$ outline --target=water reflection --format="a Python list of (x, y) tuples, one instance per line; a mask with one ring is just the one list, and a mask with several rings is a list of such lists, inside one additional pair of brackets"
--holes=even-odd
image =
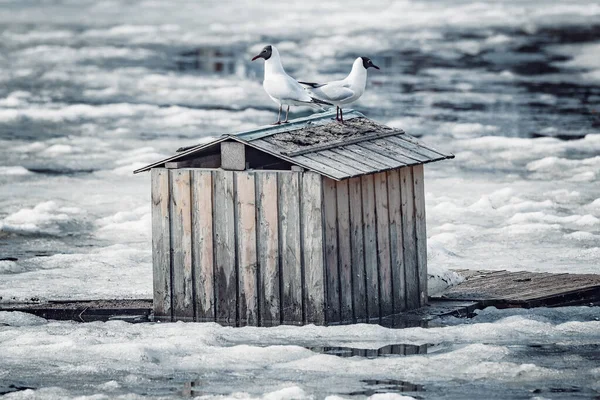
[(364, 390), (347, 393), (347, 395), (354, 396), (358, 395), (371, 396), (380, 393), (396, 393), (417, 392), (421, 392), (425, 391), (425, 387), (422, 385), (414, 384), (410, 382), (389, 379), (391, 380), (362, 380), (361, 382), (365, 383), (365, 387)]
[(179, 71), (188, 71), (192, 70), (207, 74), (231, 75), (246, 76), (251, 69), (246, 56), (245, 48), (241, 46), (233, 46), (229, 47), (208, 45), (179, 53), (175, 61)]
[(306, 347), (310, 350), (319, 353), (338, 356), (341, 357), (352, 357), (356, 356), (360, 357), (371, 358), (383, 357), (397, 355), (404, 355), (427, 354), (427, 349), (433, 345), (427, 344), (420, 345), (404, 344), (395, 344), (393, 345), (387, 345), (378, 349), (368, 349), (348, 347)]

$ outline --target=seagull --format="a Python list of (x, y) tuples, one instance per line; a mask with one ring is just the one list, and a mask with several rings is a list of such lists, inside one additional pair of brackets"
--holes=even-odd
[[(267, 44), (259, 54), (252, 58), (252, 61), (262, 57), (265, 61), (263, 86), (266, 92), (273, 101), (279, 104), (278, 120), (272, 125), (276, 125), (288, 122), (288, 118), (290, 106), (300, 106), (304, 105), (314, 107), (322, 108), (322, 105), (332, 106), (333, 104), (327, 102), (311, 96), (308, 91), (293, 78), (286, 73), (281, 63), (279, 52), (275, 47)], [(286, 119), (281, 122), (281, 113), (283, 105), (287, 105)]]
[(343, 115), (342, 106), (352, 103), (362, 96), (365, 90), (366, 85), (367, 73), (368, 68), (372, 67), (379, 70), (378, 66), (374, 65), (371, 59), (367, 57), (358, 57), (354, 62), (350, 73), (345, 79), (322, 84), (311, 82), (298, 82), (308, 88), (314, 96), (321, 100), (329, 102), (336, 106), (336, 120), (343, 123)]

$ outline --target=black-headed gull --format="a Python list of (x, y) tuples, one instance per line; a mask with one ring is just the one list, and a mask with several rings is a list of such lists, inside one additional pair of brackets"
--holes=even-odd
[(327, 102), (311, 96), (305, 88), (286, 73), (281, 63), (279, 52), (275, 47), (267, 44), (259, 54), (252, 58), (252, 61), (262, 57), (265, 61), (263, 86), (266, 92), (275, 103), (279, 104), (278, 120), (273, 124), (279, 124), (283, 122), (280, 119), (283, 104), (287, 106), (286, 117), (284, 123), (288, 123), (289, 110), (290, 106), (308, 106), (321, 108), (321, 105), (325, 105), (332, 106), (333, 104)]
[(343, 115), (342, 106), (350, 104), (360, 98), (365, 91), (367, 75), (367, 69), (371, 67), (380, 69), (378, 66), (374, 65), (370, 58), (366, 57), (358, 57), (354, 62), (350, 73), (345, 79), (322, 84), (310, 82), (298, 82), (309, 88), (312, 94), (319, 99), (331, 103), (336, 106), (336, 120), (343, 122)]

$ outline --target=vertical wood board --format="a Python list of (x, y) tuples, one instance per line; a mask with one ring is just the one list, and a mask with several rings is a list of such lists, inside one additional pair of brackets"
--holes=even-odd
[(363, 226), (362, 199), (361, 177), (348, 179), (349, 193), (350, 230), (352, 269), (352, 282), (354, 318), (356, 322), (367, 322), (367, 304), (366, 283), (365, 268), (364, 249)]
[(326, 288), (326, 318), (328, 323), (336, 322), (340, 322), (340, 285), (338, 265), (337, 222), (337, 216), (336, 181), (328, 178), (323, 178), (323, 202), (325, 250), (326, 274), (327, 283)]
[(279, 205), (280, 245), (279, 249), (281, 260), (281, 305), (283, 322), (287, 324), (302, 324), (302, 273), (300, 239), (300, 223), (299, 172), (294, 172), (279, 173)]
[(381, 316), (387, 316), (393, 314), (392, 274), (390, 257), (390, 243), (389, 220), (388, 203), (387, 180), (387, 174), (384, 172), (374, 174), (376, 219), (377, 233), (377, 247), (379, 280), (380, 304)]
[(256, 192), (258, 207), (257, 211), (259, 282), (259, 296), (260, 322), (261, 326), (271, 326), (280, 324), (280, 279), (279, 264), (278, 197), (277, 172), (256, 172)]
[(160, 168), (152, 168), (151, 173), (152, 224), (153, 279), (153, 308), (156, 318), (160, 320), (171, 320), (171, 297), (172, 293), (171, 286), (171, 267), (170, 244), (170, 217), (169, 206), (170, 202), (169, 179), (168, 170)]
[(411, 310), (418, 308), (420, 303), (419, 288), (419, 282), (415, 233), (414, 206), (412, 171), (411, 167), (400, 168), (401, 186), (401, 199), (402, 207), (404, 258), (406, 290), (406, 297), (407, 309)]
[(353, 319), (353, 308), (352, 273), (351, 266), (352, 262), (351, 255), (351, 241), (348, 180), (344, 180), (336, 183), (337, 199), (337, 237), (340, 289), (340, 310), (341, 322), (351, 322)]
[(214, 286), (214, 263), (213, 240), (213, 226), (212, 222), (213, 216), (213, 188), (211, 171), (191, 170), (192, 194), (192, 238), (194, 281), (195, 286), (196, 316), (196, 321), (215, 321)]
[(192, 228), (190, 174), (190, 170), (170, 170), (171, 190), (170, 204), (171, 218), (171, 235), (172, 269), (173, 313), (173, 320), (193, 321), (194, 315), (194, 301), (192, 267)]
[(400, 174), (398, 170), (392, 170), (387, 173), (388, 182), (389, 218), (390, 240), (392, 275), (393, 301), (394, 307), (393, 312), (398, 313), (406, 310), (406, 294), (404, 265), (403, 236), (402, 226), (400, 178)]
[(325, 278), (323, 244), (322, 196), (321, 178), (319, 174), (305, 171), (302, 175), (302, 229), (304, 261), (305, 309), (306, 323), (325, 324)]
[(412, 166), (413, 174), (415, 213), (415, 228), (417, 252), (417, 260), (419, 283), (419, 291), (420, 305), (423, 306), (427, 304), (428, 293), (427, 288), (427, 243), (426, 222), (425, 201), (424, 178), (424, 170), (423, 165)]
[(378, 267), (377, 236), (374, 181), (373, 175), (361, 176), (362, 194), (364, 241), (364, 250), (367, 292), (368, 316), (369, 321), (378, 321), (380, 316), (380, 305)]
[(215, 273), (216, 317), (218, 322), (228, 325), (237, 325), (237, 282), (236, 259), (235, 220), (234, 185), (233, 172), (218, 170), (213, 175), (215, 213), (213, 218)]
[(255, 173), (239, 172), (234, 174), (236, 182), (236, 204), (237, 210), (236, 214), (237, 220), (236, 234), (238, 235), (237, 243), (239, 291), (238, 303), (239, 311), (239, 325), (258, 325), (258, 308), (257, 275), (256, 213), (255, 194)]

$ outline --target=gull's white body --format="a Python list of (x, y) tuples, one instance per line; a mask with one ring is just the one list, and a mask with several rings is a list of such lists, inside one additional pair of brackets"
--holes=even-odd
[(366, 88), (367, 72), (363, 65), (363, 60), (359, 57), (354, 62), (351, 71), (347, 77), (341, 80), (334, 81), (319, 85), (309, 89), (313, 95), (319, 99), (333, 104), (339, 107), (353, 103), (361, 97)]
[(317, 106), (309, 93), (294, 79), (287, 74), (282, 66), (279, 54), (276, 48), (272, 45), (272, 56), (267, 60), (265, 60), (264, 71), (264, 78), (263, 85), (264, 89), (274, 102), (280, 105), (295, 106), (306, 105), (313, 106)]

